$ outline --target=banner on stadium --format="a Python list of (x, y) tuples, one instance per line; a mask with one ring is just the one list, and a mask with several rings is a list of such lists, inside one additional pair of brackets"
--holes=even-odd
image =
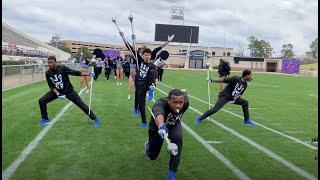
[(299, 74), (300, 70), (300, 61), (301, 60), (297, 59), (291, 58), (293, 59), (283, 59), (282, 64), (282, 68), (281, 72), (283, 73), (292, 74)]
[(120, 51), (112, 49), (106, 49), (102, 51), (104, 52), (103, 53), (107, 58), (108, 56), (112, 59), (114, 59), (120, 56)]

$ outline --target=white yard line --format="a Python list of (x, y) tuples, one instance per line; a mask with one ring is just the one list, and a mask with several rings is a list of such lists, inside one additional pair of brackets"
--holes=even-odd
[[(297, 143), (301, 144), (309, 148), (314, 150), (318, 150), (318, 147), (315, 147), (303, 141), (296, 138), (283, 133), (279, 131), (268, 127), (255, 121), (254, 121), (256, 125), (260, 126), (261, 127), (277, 134), (292, 140)], [(240, 115), (230, 111), (223, 108), (221, 110), (237, 117), (241, 118), (243, 121), (243, 116)], [(193, 96), (188, 93), (189, 97), (193, 98), (203, 103), (208, 104), (209, 104), (208, 102)], [(159, 82), (163, 85), (169, 88), (173, 89), (174, 88), (170, 86), (161, 82)], [(212, 107), (215, 105), (211, 104)]]
[[(251, 179), (247, 176), (233, 164), (232, 164), (230, 160), (229, 160), (224, 156), (218, 150), (213, 147), (207, 142), (198, 134), (195, 132), (187, 125), (183, 122), (181, 120), (181, 124), (183, 128), (199, 142), (211, 153), (225, 165), (240, 179), (243, 180), (249, 180)], [(155, 101), (153, 98), (153, 102), (155, 102)]]
[[(280, 156), (276, 154), (264, 147), (253, 141), (245, 136), (242, 135), (236, 131), (218, 122), (212, 118), (208, 118), (206, 119), (212, 122), (218, 126), (236, 136), (254, 147), (262, 152), (263, 152), (269, 157), (281, 163), (293, 171), (302, 176), (308, 179), (316, 180), (317, 178), (311, 174), (298, 167), (286, 160)], [(204, 114), (203, 113), (196, 109), (190, 106), (189, 107), (189, 108), (200, 115)], [(155, 88), (158, 90), (163, 93), (167, 95), (167, 93), (158, 88)]]
[[(64, 106), (62, 110), (57, 114), (53, 120), (52, 120), (50, 125), (46, 125), (39, 133), (28, 145), (22, 152), (19, 156), (19, 157), (15, 159), (13, 163), (2, 172), (2, 179), (6, 180), (10, 179), (13, 174), (15, 171), (19, 166), (27, 157), (32, 151), (39, 143), (43, 137), (47, 134), (49, 130), (63, 115), (73, 103), (71, 102), (70, 102), (65, 106)], [(83, 91), (82, 89), (79, 93), (79, 95), (81, 95)]]

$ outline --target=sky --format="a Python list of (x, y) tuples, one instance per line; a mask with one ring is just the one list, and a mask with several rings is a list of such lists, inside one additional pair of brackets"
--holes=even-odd
[[(21, 0), (2, 0), (2, 21), (15, 28), (42, 41), (49, 42), (53, 34), (59, 34), (62, 40), (78, 40), (112, 44), (116, 43), (121, 45), (121, 40), (112, 21), (112, 17), (116, 17), (118, 24), (128, 40), (131, 36), (131, 27), (128, 18), (130, 13), (134, 16), (133, 25), (137, 40), (143, 41), (154, 42), (155, 24), (170, 24), (170, 7), (175, 6), (184, 7), (184, 25), (199, 26), (199, 45), (220, 47), (224, 47), (224, 39), (227, 45), (225, 46), (234, 48), (234, 52), (238, 51), (241, 43), (247, 51), (244, 53), (248, 55), (247, 45), (249, 36), (255, 36), (256, 38), (265, 40), (269, 42), (274, 50), (274, 55), (279, 56), (283, 44), (289, 43), (293, 44), (293, 49), (296, 55), (300, 56), (309, 50), (309, 45), (314, 39), (318, 37), (318, 0), (270, 0), (266, 1), (248, 0), (136, 0), (35, 0), (22, 1)], [(181, 24), (180, 22), (172, 21), (172, 24)]]

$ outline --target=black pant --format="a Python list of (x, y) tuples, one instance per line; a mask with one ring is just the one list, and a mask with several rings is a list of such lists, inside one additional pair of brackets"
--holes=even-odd
[[(201, 120), (206, 118), (207, 117), (215, 113), (221, 109), (224, 105), (230, 101), (230, 99), (225, 96), (219, 94), (219, 95), (218, 99), (213, 108), (212, 108), (207, 111), (202, 115), (201, 115), (199, 119)], [(250, 119), (249, 118), (249, 112), (248, 108), (249, 104), (248, 101), (245, 100), (241, 98), (237, 98), (234, 104), (241, 105), (243, 110), (244, 120)]]
[[(48, 119), (47, 108), (47, 103), (48, 103), (58, 98), (57, 95), (50, 90), (51, 91), (49, 91), (39, 99), (39, 104), (41, 112), (41, 118), (44, 119)], [(74, 90), (69, 93), (67, 93), (65, 94), (67, 99), (68, 99), (78, 106), (84, 113), (88, 114), (89, 110), (88, 106), (83, 102), (78, 94), (77, 94)], [(93, 120), (94, 120), (97, 118), (95, 114), (90, 109), (90, 113), (89, 117)]]
[(146, 98), (146, 94), (148, 90), (147, 86), (145, 82), (141, 82), (137, 81), (135, 83), (135, 110), (139, 109), (140, 110), (142, 123), (147, 123), (146, 119), (145, 104)]
[(164, 70), (165, 69), (159, 68), (158, 71), (158, 80), (161, 81), (162, 81), (162, 77)]
[(105, 68), (105, 79), (106, 77), (108, 81), (111, 71), (111, 68)]
[[(176, 172), (180, 161), (180, 157), (182, 150), (182, 144), (183, 131), (180, 123), (178, 123), (172, 126), (168, 126), (169, 132), (169, 136), (168, 138), (170, 139), (171, 143), (175, 143), (178, 147), (178, 153), (176, 156), (172, 155), (170, 156), (169, 169), (171, 171), (172, 171)], [(164, 140), (161, 138), (157, 131), (158, 130), (153, 130), (149, 129), (148, 133), (149, 135), (148, 146), (148, 150), (147, 155), (151, 160), (155, 160), (158, 156), (161, 150), (162, 145)]]
[(94, 80), (97, 80), (99, 75), (100, 75), (102, 71), (102, 67), (94, 67), (94, 71), (95, 75), (94, 76)]

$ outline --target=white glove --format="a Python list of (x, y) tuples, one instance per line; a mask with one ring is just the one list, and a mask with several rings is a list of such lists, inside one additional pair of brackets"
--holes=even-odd
[(170, 36), (168, 36), (168, 41), (171, 42), (175, 35), (173, 34)]
[(65, 99), (67, 97), (63, 94), (60, 93), (57, 95), (59, 99)]
[(153, 63), (156, 65), (157, 67), (160, 61), (160, 58), (158, 59)]
[(161, 138), (163, 139), (167, 137), (168, 137), (168, 127), (167, 129), (166, 125), (163, 124), (159, 125), (158, 129), (159, 128), (158, 132)]

